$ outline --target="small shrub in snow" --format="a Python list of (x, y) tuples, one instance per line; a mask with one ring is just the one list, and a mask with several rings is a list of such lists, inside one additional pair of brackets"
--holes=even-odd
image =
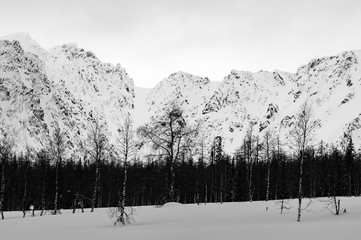
[(123, 226), (127, 224), (131, 224), (135, 222), (134, 218), (135, 214), (136, 213), (134, 208), (132, 207), (118, 208), (120, 207), (113, 207), (115, 208), (110, 208), (108, 211), (108, 215), (110, 219), (114, 222), (114, 225), (118, 224), (116, 223), (121, 223)]
[(275, 204), (279, 206), (280, 212), (282, 215), (283, 211), (284, 210), (291, 210), (289, 209), (293, 208), (289, 199), (281, 199), (283, 200), (279, 200), (275, 201)]
[[(329, 197), (326, 199), (320, 199), (319, 201), (324, 203), (325, 207), (325, 209), (329, 210), (332, 214), (339, 215), (340, 211), (341, 204), (340, 199), (337, 199), (336, 196), (331, 196), (333, 197)], [(345, 210), (344, 211), (345, 213)]]

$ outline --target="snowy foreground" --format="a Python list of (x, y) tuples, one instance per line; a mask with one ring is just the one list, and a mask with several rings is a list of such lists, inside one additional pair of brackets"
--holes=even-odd
[(339, 216), (332, 215), (329, 211), (324, 209), (325, 204), (317, 200), (303, 213), (301, 224), (296, 222), (297, 213), (296, 200), (290, 201), (293, 208), (280, 214), (279, 206), (272, 201), (268, 202), (252, 202), (197, 205), (183, 205), (175, 203), (170, 203), (160, 208), (152, 206), (136, 207), (137, 214), (135, 223), (124, 227), (114, 227), (107, 214), (108, 209), (98, 209), (92, 214), (88, 210), (83, 214), (79, 212), (72, 214), (66, 210), (60, 215), (53, 216), (49, 215), (41, 217), (28, 217), (22, 220), (20, 212), (5, 212), (6, 220), (0, 222), (0, 235), (3, 240), (18, 239), (36, 240), (47, 239), (58, 240), (71, 239), (101, 240), (122, 239), (138, 239), (170, 240), (201, 239), (211, 240), (244, 239), (248, 240), (257, 239), (277, 240), (288, 239), (310, 239), (325, 239), (329, 240), (352, 239), (360, 239), (361, 231), (361, 198), (341, 198), (341, 209), (347, 208), (347, 213), (343, 213)]

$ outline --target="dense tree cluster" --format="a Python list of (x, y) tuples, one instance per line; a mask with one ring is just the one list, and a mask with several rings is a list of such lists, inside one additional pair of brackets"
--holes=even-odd
[[(269, 162), (261, 155), (250, 163), (248, 159), (247, 152), (239, 151), (233, 157), (217, 153), (217, 148), (213, 148), (210, 155), (203, 159), (183, 158), (174, 163), (174, 200), (183, 203), (199, 203), (233, 201), (249, 201), (252, 193), (252, 200), (257, 200), (293, 198), (298, 196), (298, 187), (299, 163), (295, 157), (286, 153), (276, 146), (271, 152)], [(119, 188), (123, 188), (122, 181), (125, 169), (112, 159), (108, 159), (99, 163), (85, 159), (63, 159), (62, 163), (51, 161), (50, 156), (42, 152), (30, 155), (1, 154), (1, 175), (4, 175), (5, 183), (4, 197), (2, 204), (5, 211), (21, 210), (28, 209), (30, 205), (34, 205), (36, 209), (54, 210), (54, 199), (58, 191), (57, 208), (72, 208), (77, 193), (88, 198), (84, 200), (84, 207), (91, 207), (96, 177), (95, 172), (99, 167), (100, 175), (96, 207), (104, 207), (117, 206), (119, 199)], [(309, 147), (304, 154), (303, 196), (309, 198), (324, 196), (359, 196), (361, 188), (361, 154), (355, 151), (350, 137), (344, 151), (334, 147), (326, 147), (322, 144), (316, 149)], [(127, 194), (126, 205), (159, 205), (167, 201), (167, 159), (160, 158), (147, 161), (135, 161), (127, 163)], [(270, 168), (268, 198), (267, 191), (268, 168)], [(252, 168), (252, 179), (249, 179), (249, 172)], [(58, 189), (55, 180), (58, 173)], [(248, 182), (252, 180), (251, 192)]]

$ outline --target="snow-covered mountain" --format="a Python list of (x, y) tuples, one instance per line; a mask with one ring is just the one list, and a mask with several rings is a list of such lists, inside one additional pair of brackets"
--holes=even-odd
[(335, 56), (315, 59), (298, 69), (297, 73), (289, 73), (278, 71), (270, 72), (262, 71), (254, 73), (234, 70), (219, 83), (212, 83), (207, 79), (180, 72), (171, 75), (158, 84), (150, 93), (147, 99), (148, 112), (152, 115), (160, 114), (167, 104), (175, 102), (183, 108), (186, 118), (192, 122), (203, 119), (209, 142), (215, 137), (219, 135), (223, 137), (226, 151), (233, 152), (235, 148), (239, 147), (250, 125), (254, 126), (254, 134), (261, 136), (268, 129), (278, 134), (287, 142), (287, 134), (301, 105), (307, 100), (312, 106), (315, 120), (319, 123), (315, 139), (316, 142), (322, 140), (329, 143), (337, 143), (344, 134), (351, 135), (358, 146), (361, 142), (361, 124), (360, 120), (361, 112), (361, 51), (348, 51)]
[(123, 120), (126, 114), (130, 113), (134, 106), (134, 82), (120, 65), (114, 66), (110, 64), (103, 63), (91, 52), (86, 51), (73, 44), (59, 46), (47, 51), (42, 48), (26, 34), (16, 34), (2, 38), (7, 40), (0, 40), (0, 134), (10, 134), (14, 140), (17, 151), (23, 151), (28, 147), (39, 149), (45, 145), (49, 136), (57, 125), (64, 131), (71, 148), (75, 150), (78, 143), (85, 140), (93, 120), (97, 119), (107, 127), (111, 141), (116, 137), (112, 135)]
[(48, 51), (47, 51), (39, 45), (36, 41), (32, 39), (28, 33), (17, 33), (9, 35), (1, 37), (0, 36), (0, 40), (18, 41), (25, 52), (27, 52), (31, 53), (35, 55), (43, 61), (45, 62), (46, 56), (48, 55)]
[(213, 93), (214, 85), (208, 78), (204, 78), (186, 73), (182, 72), (172, 73), (168, 78), (164, 79), (152, 89), (146, 99), (147, 112), (152, 116), (162, 114), (163, 112), (169, 105), (174, 103), (180, 106), (184, 112), (184, 116), (190, 121), (198, 119), (202, 117), (202, 110), (204, 109), (205, 105)]
[(45, 145), (49, 135), (57, 125), (65, 132), (70, 145), (75, 150), (76, 144), (85, 140), (92, 120), (97, 119), (107, 126), (110, 138), (114, 140), (114, 133), (126, 114), (133, 114), (135, 128), (145, 123), (153, 116), (159, 116), (169, 104), (175, 103), (181, 107), (187, 120), (192, 124), (201, 121), (209, 143), (217, 136), (222, 136), (224, 147), (227, 152), (233, 152), (235, 148), (239, 147), (248, 128), (252, 124), (255, 135), (261, 135), (267, 130), (271, 130), (278, 134), (286, 141), (288, 131), (301, 104), (308, 100), (312, 105), (315, 118), (319, 124), (315, 141), (323, 140), (330, 143), (335, 143), (345, 134), (352, 135), (357, 147), (361, 145), (361, 51), (348, 51), (335, 56), (315, 59), (300, 67), (296, 73), (288, 73), (280, 71), (269, 72), (263, 71), (253, 73), (234, 70), (220, 82), (213, 82), (206, 78), (183, 72), (177, 72), (164, 79), (152, 89), (135, 88), (132, 80), (120, 65), (115, 66), (101, 62), (92, 52), (85, 51), (74, 44), (66, 44), (46, 50), (24, 33), (0, 37), (0, 68), (0, 132), (11, 134), (15, 140), (17, 151), (23, 151), (27, 147), (41, 148)]

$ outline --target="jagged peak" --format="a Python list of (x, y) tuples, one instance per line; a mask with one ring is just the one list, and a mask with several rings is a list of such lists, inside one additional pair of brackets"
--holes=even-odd
[(210, 79), (209, 81), (208, 77), (202, 77), (185, 72), (181, 71), (179, 71), (169, 75), (168, 77), (163, 79), (160, 83), (156, 85), (156, 87), (162, 85), (166, 83), (173, 85), (175, 85), (184, 84), (188, 82), (191, 84), (198, 84), (205, 85), (210, 83)]
[(168, 78), (170, 79), (171, 78), (179, 78), (183, 77), (188, 78), (193, 78), (198, 77), (200, 76), (193, 75), (193, 74), (181, 71), (177, 71), (177, 72), (170, 74)]
[[(286, 73), (288, 72), (284, 72), (279, 70), (270, 71), (264, 70), (260, 70), (256, 72), (241, 70), (237, 70), (234, 69), (230, 71), (232, 72), (227, 76), (234, 75), (255, 75), (253, 76), (266, 74), (270, 75), (276, 72), (277, 73)], [(292, 73), (287, 73), (290, 74)]]
[(0, 44), (4, 47), (6, 48), (2, 49), (2, 51), (8, 51), (10, 47), (11, 48), (15, 50), (15, 52), (22, 54), (24, 53), (24, 51), (20, 44), (20, 42), (16, 40), (0, 40)]
[(25, 52), (29, 52), (39, 57), (43, 60), (44, 60), (48, 53), (45, 49), (40, 46), (35, 40), (33, 40), (29, 34), (30, 33), (23, 32), (19, 32), (21, 33), (16, 33), (0, 37), (0, 40), (4, 40), (15, 41), (19, 42), (22, 48)]
[(77, 43), (73, 42), (69, 43), (68, 43), (60, 45), (62, 49), (77, 49), (78, 47)]
[(114, 68), (114, 65), (110, 63), (106, 63), (106, 66), (107, 64), (110, 68), (114, 69), (115, 72), (123, 73), (128, 76), (128, 74), (125, 69), (125, 67), (124, 69), (120, 63), (117, 63)]
[(77, 51), (78, 49), (78, 45), (75, 43), (65, 43), (67, 44), (62, 44), (51, 48), (49, 51), (49, 52), (54, 53), (62, 52), (73, 51)]
[(84, 58), (89, 59), (93, 59), (97, 61), (100, 61), (93, 52), (89, 51), (86, 51), (85, 49), (78, 47), (79, 46), (75, 43), (67, 43), (69, 44), (64, 44), (54, 47), (50, 49), (50, 53), (54, 56), (58, 56), (60, 53), (65, 54), (68, 58), (69, 59)]
[(344, 51), (338, 54), (329, 56), (325, 56), (311, 59), (308, 63), (301, 65), (297, 70), (297, 74), (298, 74), (303, 71), (316, 68), (322, 63), (326, 63), (325, 62), (329, 64), (330, 61), (335, 60), (337, 65), (338, 64), (343, 62), (346, 60), (350, 60), (354, 63), (357, 63), (358, 56), (361, 56), (361, 50), (352, 50), (348, 51)]
[(292, 81), (294, 74), (286, 72), (280, 71), (281, 70), (267, 71), (261, 70), (257, 72), (238, 70), (233, 69), (229, 75), (225, 77), (223, 81), (219, 84), (224, 84), (226, 85), (247, 82), (249, 83), (253, 81), (260, 82), (270, 82), (270, 84), (274, 84), (272, 80), (275, 80), (275, 82), (282, 85), (286, 85), (287, 83)]

